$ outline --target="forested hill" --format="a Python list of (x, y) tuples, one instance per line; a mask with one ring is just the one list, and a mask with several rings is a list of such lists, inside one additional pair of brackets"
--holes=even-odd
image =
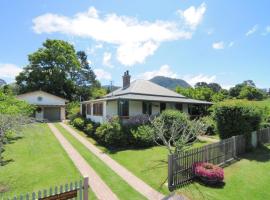
[(159, 85), (167, 88), (170, 89), (174, 90), (176, 87), (177, 86), (184, 87), (182, 88), (187, 88), (191, 87), (187, 82), (181, 79), (170, 78), (168, 77), (161, 76), (157, 76), (151, 79), (150, 80), (150, 81)]

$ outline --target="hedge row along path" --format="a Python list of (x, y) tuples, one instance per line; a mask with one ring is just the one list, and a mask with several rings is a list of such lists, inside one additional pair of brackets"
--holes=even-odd
[(78, 134), (77, 132), (67, 125), (63, 123), (60, 123), (63, 128), (64, 128), (74, 137), (80, 142), (95, 155), (101, 160), (116, 173), (122, 178), (131, 186), (140, 193), (148, 199), (150, 200), (154, 200), (163, 199), (164, 195), (160, 193), (151, 187), (133, 174), (124, 167), (110, 157), (99, 149), (94, 145)]
[(52, 132), (58, 140), (73, 162), (83, 176), (88, 176), (89, 178), (89, 184), (91, 188), (97, 197), (98, 199), (103, 200), (109, 200), (107, 199), (114, 200), (118, 200), (118, 198), (111, 190), (103, 181), (91, 167), (77, 151), (65, 138), (60, 132), (52, 123), (48, 123), (48, 125)]

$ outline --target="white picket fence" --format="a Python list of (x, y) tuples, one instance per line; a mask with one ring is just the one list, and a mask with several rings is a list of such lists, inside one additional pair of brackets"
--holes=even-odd
[(32, 194), (26, 193), (28, 194), (21, 194), (17, 196), (16, 195), (12, 197), (5, 197), (5, 195), (1, 194), (0, 195), (0, 199), (3, 200), (37, 200), (35, 199), (42, 200), (64, 200), (69, 199), (84, 200), (88, 200), (88, 190), (89, 186), (88, 181), (88, 177), (84, 177), (83, 181), (81, 180), (77, 182), (77, 181), (62, 185), (53, 187), (51, 187), (48, 189), (41, 190), (37, 192), (33, 192)]

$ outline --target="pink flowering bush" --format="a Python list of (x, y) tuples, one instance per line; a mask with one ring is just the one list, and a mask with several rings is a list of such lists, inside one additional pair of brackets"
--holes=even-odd
[(222, 168), (213, 164), (204, 162), (198, 162), (193, 164), (193, 172), (197, 178), (198, 176), (200, 179), (204, 181), (213, 183), (222, 182), (224, 178), (224, 172)]

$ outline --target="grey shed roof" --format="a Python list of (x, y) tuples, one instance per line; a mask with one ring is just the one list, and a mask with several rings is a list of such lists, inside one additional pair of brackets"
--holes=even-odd
[(132, 82), (131, 82), (130, 86), (126, 88), (120, 88), (104, 96), (103, 98), (94, 100), (86, 101), (85, 102), (107, 101), (120, 99), (141, 100), (147, 101), (174, 102), (184, 103), (201, 104), (207, 104), (209, 105), (213, 103), (209, 102), (192, 99), (190, 99), (182, 95), (163, 87), (149, 81), (145, 80), (136, 80)]

